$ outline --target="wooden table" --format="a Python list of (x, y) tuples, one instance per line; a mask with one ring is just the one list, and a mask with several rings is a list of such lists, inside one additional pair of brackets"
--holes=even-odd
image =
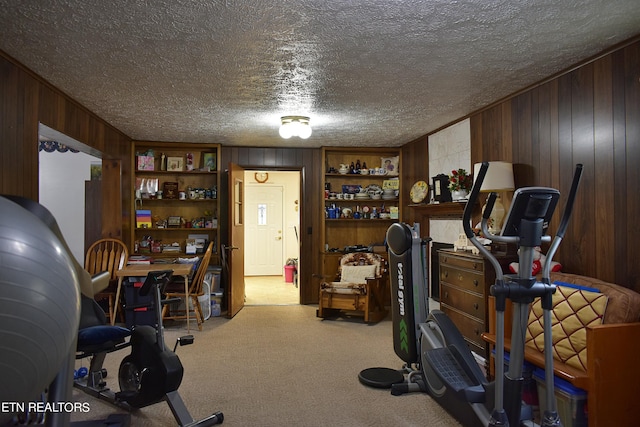
[(194, 264), (144, 264), (142, 265), (128, 265), (117, 271), (118, 282), (113, 313), (111, 313), (111, 325), (115, 324), (116, 315), (119, 307), (119, 301), (122, 283), (125, 277), (146, 277), (149, 272), (165, 270), (173, 270), (173, 275), (184, 276), (185, 290), (187, 308), (186, 313), (187, 326), (188, 332), (190, 331), (189, 320), (189, 312), (188, 308), (189, 300), (188, 296), (189, 290), (189, 277), (192, 271)]

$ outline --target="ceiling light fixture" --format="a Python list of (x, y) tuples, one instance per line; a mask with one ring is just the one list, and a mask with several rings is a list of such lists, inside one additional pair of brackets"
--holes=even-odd
[(279, 129), (279, 133), (282, 138), (287, 139), (291, 138), (292, 136), (296, 136), (302, 139), (306, 139), (311, 136), (312, 130), (309, 121), (310, 121), (309, 117), (303, 116), (283, 116), (281, 119), (281, 125)]

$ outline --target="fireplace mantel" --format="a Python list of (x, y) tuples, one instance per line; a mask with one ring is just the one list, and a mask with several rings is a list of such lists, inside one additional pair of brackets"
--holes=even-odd
[[(421, 204), (409, 204), (408, 207), (417, 211), (431, 219), (451, 219), (462, 218), (466, 203), (460, 202), (449, 202), (445, 203)], [(477, 214), (479, 204), (474, 210), (474, 214)]]

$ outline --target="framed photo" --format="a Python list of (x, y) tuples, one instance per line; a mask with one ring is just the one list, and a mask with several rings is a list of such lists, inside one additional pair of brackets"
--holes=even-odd
[(168, 157), (167, 160), (167, 170), (170, 171), (183, 171), (184, 165), (184, 159), (181, 157)]
[(217, 153), (213, 152), (206, 152), (208, 153), (203, 153), (203, 169), (206, 171), (216, 171), (217, 169)]
[(166, 199), (178, 199), (178, 182), (164, 182), (163, 185), (163, 197)]
[(391, 176), (399, 176), (399, 155), (394, 157), (381, 157), (381, 167), (386, 170), (386, 175)]
[(154, 171), (154, 156), (137, 156), (137, 169), (140, 171)]
[(391, 179), (383, 180), (383, 187), (382, 185), (383, 190), (386, 189), (391, 189), (398, 190), (399, 188), (399, 180), (398, 178), (395, 178)]
[(92, 181), (97, 180), (101, 180), (102, 176), (102, 162), (90, 162), (90, 176)]
[(167, 227), (170, 228), (178, 228), (182, 226), (182, 217), (178, 216), (169, 216), (167, 219)]

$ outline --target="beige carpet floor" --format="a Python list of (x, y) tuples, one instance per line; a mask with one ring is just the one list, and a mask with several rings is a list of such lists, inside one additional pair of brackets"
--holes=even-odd
[[(399, 368), (402, 364), (393, 351), (390, 320), (386, 320), (374, 325), (366, 325), (359, 319), (322, 320), (315, 317), (316, 306), (257, 306), (247, 306), (233, 319), (218, 317), (207, 320), (202, 331), (192, 331), (196, 343), (177, 349), (185, 370), (180, 393), (193, 418), (200, 418), (216, 411), (223, 411), (227, 426), (459, 426), (449, 415), (426, 394), (418, 393), (393, 397), (388, 390), (369, 388), (359, 383), (357, 376), (362, 369), (377, 366)], [(132, 417), (132, 426), (172, 426), (176, 423), (166, 403), (162, 402), (136, 411)], [(73, 413), (72, 420), (98, 419), (121, 410), (74, 389), (73, 397), (76, 401), (89, 403), (91, 410), (85, 414)], [(117, 389), (116, 373), (120, 361), (129, 351), (124, 350), (107, 356), (106, 368), (112, 373), (107, 383)], [(172, 347), (176, 337), (186, 333), (185, 323), (176, 322), (166, 329), (167, 344)]]
[(293, 283), (287, 283), (282, 275), (275, 276), (245, 276), (245, 305), (295, 305), (299, 304), (299, 288)]

